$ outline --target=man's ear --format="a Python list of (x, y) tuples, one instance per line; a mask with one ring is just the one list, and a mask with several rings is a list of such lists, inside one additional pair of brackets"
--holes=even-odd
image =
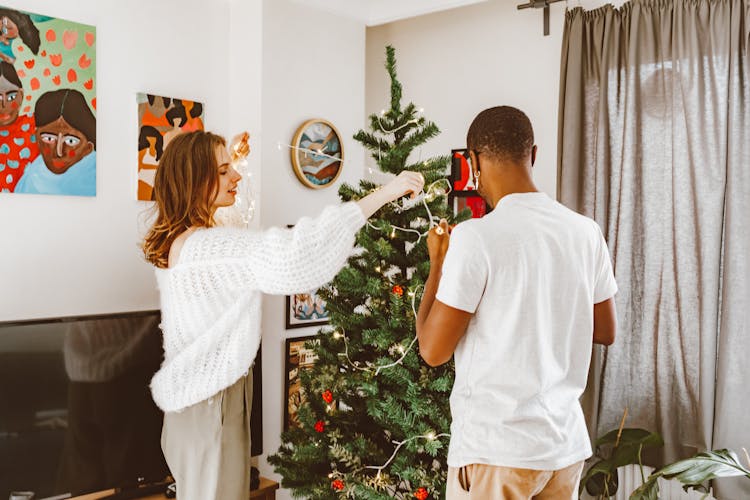
[(537, 153), (537, 149), (538, 151), (537, 145), (535, 145), (532, 147), (531, 154), (531, 163), (532, 167), (534, 166), (536, 159)]

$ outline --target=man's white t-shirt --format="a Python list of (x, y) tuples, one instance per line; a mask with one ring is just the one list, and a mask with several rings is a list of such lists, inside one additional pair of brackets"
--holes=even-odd
[(453, 230), (436, 298), (444, 304), (474, 314), (455, 351), (456, 376), (450, 400), (452, 419), (448, 465), (458, 467), (476, 463), (539, 470), (559, 470), (591, 456), (591, 446), (579, 398), (586, 386), (593, 339), (593, 305), (613, 297), (617, 290), (606, 242), (596, 222), (572, 211), (542, 193), (515, 193), (503, 197), (491, 213), (480, 219), (473, 219), (460, 224)]

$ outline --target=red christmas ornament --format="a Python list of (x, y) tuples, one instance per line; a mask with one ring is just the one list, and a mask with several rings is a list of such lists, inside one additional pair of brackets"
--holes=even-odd
[(328, 404), (331, 404), (333, 401), (333, 395), (331, 391), (327, 390), (322, 393), (322, 397), (324, 401)]
[(394, 285), (392, 289), (392, 292), (397, 295), (399, 296), (403, 296), (404, 291), (403, 288), (399, 285)]
[(425, 500), (427, 499), (429, 495), (428, 491), (425, 488), (421, 487), (414, 492), (414, 497), (418, 499), (419, 500)]
[(325, 429), (325, 423), (322, 421), (320, 420), (315, 423), (314, 428), (318, 433), (323, 433)]
[(345, 485), (343, 481), (338, 479), (335, 479), (331, 484), (332, 488), (335, 490), (339, 491), (343, 490)]

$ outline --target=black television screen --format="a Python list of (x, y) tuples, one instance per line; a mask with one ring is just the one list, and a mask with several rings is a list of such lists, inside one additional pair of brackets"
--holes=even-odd
[[(160, 439), (163, 416), (152, 400), (149, 383), (162, 361), (163, 354), (159, 311), (144, 312), (46, 320), (0, 323), (0, 499), (9, 497), (10, 491), (34, 491), (36, 499), (67, 494), (75, 495), (112, 488), (125, 489), (140, 484), (163, 481), (169, 474), (161, 449)], [(254, 368), (254, 391), (251, 432), (254, 456), (262, 453), (260, 362)]]

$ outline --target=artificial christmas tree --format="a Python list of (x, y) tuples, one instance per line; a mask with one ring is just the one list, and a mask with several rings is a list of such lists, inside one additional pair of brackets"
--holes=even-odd
[[(442, 218), (455, 222), (445, 202), (450, 186), (445, 176), (451, 158), (447, 156), (409, 162), (412, 152), (439, 133), (438, 127), (425, 119), (413, 103), (401, 107), (402, 88), (397, 78), (394, 48), (388, 46), (386, 65), (391, 81), (391, 108), (370, 117), (370, 131), (360, 131), (353, 137), (370, 151), (381, 172), (397, 174), (405, 170), (421, 172), (425, 178), (425, 192), (415, 199), (404, 198), (381, 209), (356, 236), (357, 250), (337, 277), (318, 293), (326, 299), (331, 321), (307, 347), (315, 349), (319, 361), (300, 376), (306, 397), (298, 412), (299, 425), (282, 434), (282, 447), (268, 460), (283, 477), (282, 484), (296, 496), (313, 499), (355, 498), (359, 499), (416, 498), (420, 500), (444, 498), (447, 467), (446, 461), (450, 416), (448, 398), (453, 382), (453, 363), (432, 369), (419, 357), (414, 323), (423, 285), (430, 270), (425, 241), (428, 229)], [(338, 192), (344, 201), (358, 200), (379, 187), (375, 182), (361, 181), (358, 189), (344, 184)], [(459, 219), (467, 219), (471, 212), (465, 211)]]

